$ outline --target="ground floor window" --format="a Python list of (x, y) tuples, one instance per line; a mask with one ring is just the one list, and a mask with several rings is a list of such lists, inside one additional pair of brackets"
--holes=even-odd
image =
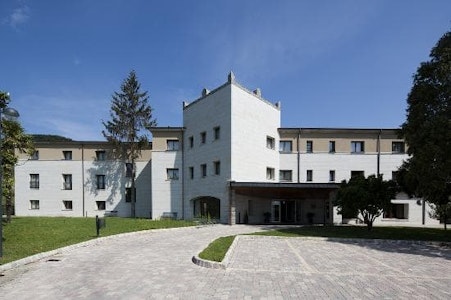
[(67, 200), (63, 200), (63, 204), (64, 210), (71, 210), (73, 209), (72, 202), (72, 201)]
[(105, 210), (106, 208), (106, 202), (104, 201), (96, 201), (97, 210)]
[(216, 219), (220, 219), (220, 201), (218, 198), (210, 197), (200, 197), (202, 198), (195, 199), (194, 202), (194, 216), (197, 217)]
[(385, 218), (402, 219), (408, 219), (408, 204), (391, 204), (391, 205), (388, 210), (384, 211), (383, 217)]
[(37, 210), (40, 208), (39, 201), (40, 200), (30, 200), (30, 209)]

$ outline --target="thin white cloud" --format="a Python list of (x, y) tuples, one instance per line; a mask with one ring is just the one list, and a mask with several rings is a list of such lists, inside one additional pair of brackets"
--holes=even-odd
[(21, 6), (21, 7), (14, 9), (12, 13), (6, 18), (6, 23), (12, 27), (16, 29), (21, 25), (26, 23), (30, 18), (31, 14), (31, 11), (29, 7), (25, 5)]

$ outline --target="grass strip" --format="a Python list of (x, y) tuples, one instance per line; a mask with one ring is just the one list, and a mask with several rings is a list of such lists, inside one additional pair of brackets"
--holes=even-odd
[[(3, 232), (3, 257), (0, 261), (3, 264), (29, 256), (39, 253), (48, 251), (96, 238), (96, 233), (95, 218), (76, 218), (54, 217), (14, 217), (11, 223), (4, 223)], [(126, 218), (110, 217), (106, 219), (106, 226), (100, 230), (100, 236), (108, 236), (122, 233), (153, 229), (193, 226), (193, 222), (177, 220), (156, 220), (132, 218)]]
[[(362, 226), (307, 226), (303, 227), (298, 227), (284, 228), (273, 230), (253, 233), (250, 235), (276, 236), (287, 237), (315, 237), (338, 238), (351, 238), (374, 239), (401, 240), (426, 241), (451, 242), (451, 230), (445, 230), (438, 228), (395, 227), (373, 227), (372, 231), (368, 231), (366, 227)], [(217, 239), (208, 245), (199, 255), (200, 258), (212, 261), (221, 262), (236, 236), (229, 236)]]

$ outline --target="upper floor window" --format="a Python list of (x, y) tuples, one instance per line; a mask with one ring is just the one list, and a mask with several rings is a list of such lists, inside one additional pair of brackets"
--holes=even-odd
[(103, 150), (98, 150), (100, 151), (96, 151), (96, 160), (99, 161), (105, 161), (106, 159), (106, 152)]
[(189, 167), (189, 177), (190, 179), (194, 179), (194, 167)]
[(97, 186), (96, 184), (97, 189), (105, 189), (105, 175), (96, 175), (96, 180)]
[(218, 126), (214, 128), (214, 140), (218, 140), (220, 137), (220, 127)]
[(392, 153), (405, 153), (405, 144), (404, 142), (394, 141), (396, 142), (392, 142)]
[(357, 170), (359, 171), (351, 171), (351, 178), (353, 177), (360, 176), (364, 176), (364, 171), (363, 171)]
[(206, 132), (201, 132), (200, 136), (201, 140), (201, 144), (205, 144), (206, 142)]
[(220, 175), (220, 171), (221, 167), (220, 161), (215, 161), (214, 164), (214, 169), (215, 175)]
[(72, 190), (72, 175), (70, 174), (63, 174), (63, 189), (66, 190)]
[(363, 153), (365, 151), (364, 148), (364, 142), (362, 141), (351, 141), (351, 153)]
[(192, 148), (193, 148), (194, 144), (194, 140), (193, 136), (190, 136), (189, 139), (189, 147)]
[(201, 167), (201, 177), (206, 177), (207, 175), (207, 166), (206, 164), (202, 164)]
[(133, 175), (133, 164), (131, 163), (127, 163), (125, 164), (126, 168), (126, 177), (131, 178)]
[(313, 170), (307, 170), (306, 175), (306, 181), (310, 182), (313, 181)]
[(167, 179), (170, 180), (178, 180), (179, 178), (179, 169), (173, 168), (168, 168), (167, 171)]
[(280, 170), (279, 175), (279, 180), (282, 181), (292, 181), (292, 170)]
[(279, 143), (279, 150), (282, 152), (288, 153), (292, 152), (292, 141), (281, 140)]
[(30, 188), (37, 189), (39, 189), (39, 174), (30, 174)]
[(306, 152), (309, 153), (313, 153), (313, 141), (309, 140), (307, 141), (306, 142)]
[(275, 178), (275, 172), (274, 168), (267, 167), (266, 172), (266, 179), (270, 180), (274, 180)]
[(34, 152), (30, 157), (30, 160), (39, 160), (39, 151), (37, 150), (35, 151)]
[(177, 140), (167, 140), (167, 150), (170, 151), (178, 151), (179, 149), (179, 141)]
[(335, 147), (335, 141), (329, 141), (329, 153), (334, 153), (336, 152)]
[(273, 137), (267, 136), (266, 141), (266, 147), (270, 149), (275, 149), (275, 139)]
[(72, 160), (72, 151), (63, 151), (64, 160)]

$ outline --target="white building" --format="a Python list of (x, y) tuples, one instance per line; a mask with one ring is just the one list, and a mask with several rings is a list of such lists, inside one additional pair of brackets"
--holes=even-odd
[[(332, 204), (339, 183), (355, 174), (383, 174), (385, 179), (392, 179), (398, 168), (407, 157), (404, 141), (398, 139), (396, 129), (294, 128), (280, 128), (281, 105), (264, 100), (259, 89), (250, 91), (237, 83), (231, 72), (226, 83), (211, 91), (204, 89), (200, 98), (190, 103), (183, 103), (183, 127), (152, 127), (152, 145), (143, 152), (137, 164), (137, 216), (156, 218), (168, 216), (184, 219), (207, 217), (231, 224), (264, 222), (302, 224), (315, 223), (340, 223), (350, 221), (337, 214)], [(104, 142), (67, 142), (63, 143), (38, 144), (39, 158), (22, 157), (16, 169), (16, 215), (47, 215), (90, 216), (98, 214), (131, 215), (126, 195), (129, 184), (124, 163), (108, 159), (108, 144)], [(405, 195), (398, 195), (398, 199), (392, 199), (392, 209), (379, 218), (375, 223), (413, 225), (439, 224), (430, 218), (428, 205), (417, 199), (410, 199)], [(69, 180), (71, 189), (67, 189)]]

